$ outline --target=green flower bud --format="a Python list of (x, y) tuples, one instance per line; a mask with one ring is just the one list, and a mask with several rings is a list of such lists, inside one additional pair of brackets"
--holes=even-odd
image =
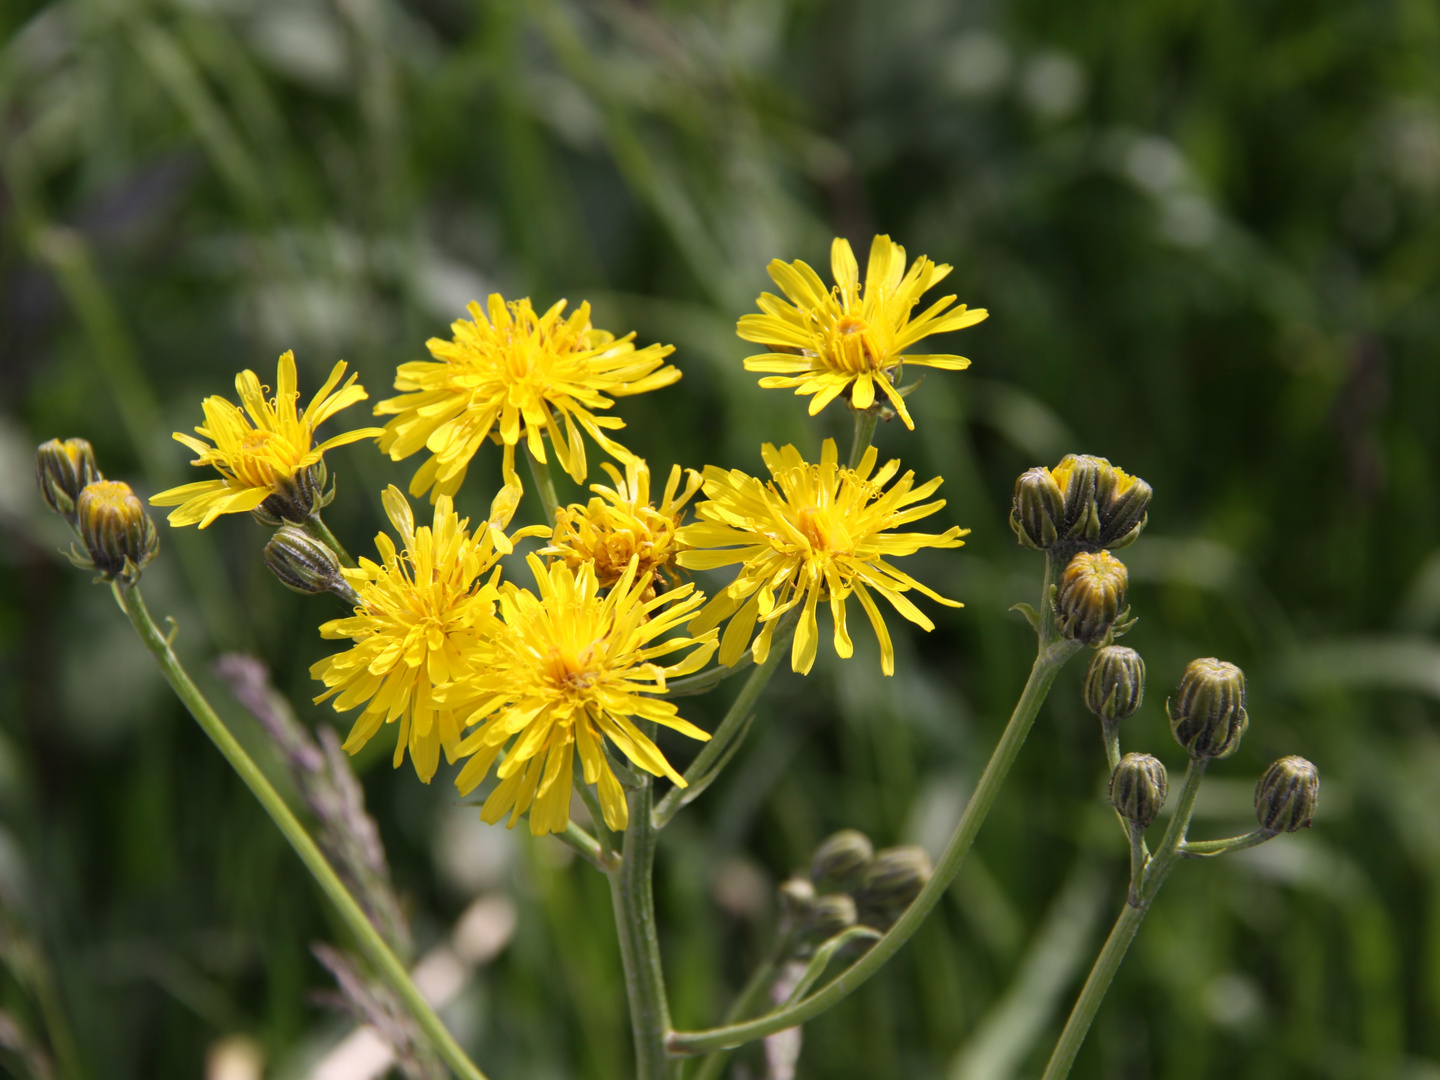
[(1143, 660), (1134, 649), (1112, 645), (1099, 649), (1095, 654), (1087, 672), (1084, 688), (1084, 698), (1087, 709), (1107, 723), (1111, 723), (1130, 718), (1142, 704), (1145, 685), (1145, 666)]
[(817, 897), (806, 919), (803, 932), (805, 940), (813, 944), (818, 944), (853, 926), (858, 920), (857, 908), (854, 900), (848, 894), (831, 894)]
[(852, 892), (873, 855), (873, 846), (868, 838), (856, 830), (842, 830), (830, 836), (817, 847), (811, 859), (810, 876), (820, 893)]
[(287, 525), (277, 530), (264, 549), (264, 562), (280, 582), (293, 591), (310, 595), (332, 592), (353, 605), (359, 606), (360, 599), (343, 575), (338, 558), (329, 547), (299, 527)]
[(1255, 795), (1255, 804), (1258, 823), (1268, 833), (1291, 832), (1310, 827), (1318, 803), (1319, 783), (1318, 770), (1309, 760), (1297, 756), (1286, 756), (1273, 763), (1258, 782)]
[(1098, 541), (1104, 548), (1117, 549), (1130, 545), (1139, 536), (1148, 519), (1148, 508), (1153, 492), (1149, 484), (1105, 462), (1097, 480), (1095, 498), (1100, 527)]
[(77, 528), (88, 555), (88, 562), (105, 581), (118, 577), (127, 583), (133, 583), (159, 549), (158, 532), (140, 500), (126, 483), (100, 480), (88, 485), (82, 490), (76, 503)]
[(1168, 776), (1165, 768), (1159, 760), (1149, 754), (1132, 753), (1124, 755), (1111, 776), (1109, 794), (1111, 805), (1119, 815), (1143, 830), (1153, 822), (1163, 807), (1168, 796)]
[(1016, 481), (1010, 524), (1021, 545), (1036, 550), (1047, 550), (1056, 543), (1065, 518), (1065, 503), (1063, 493), (1048, 469), (1037, 467), (1024, 472)]
[(1104, 550), (1096, 553), (1080, 552), (1073, 557), (1062, 573), (1056, 594), (1055, 609), (1061, 630), (1073, 640), (1092, 645), (1103, 643), (1122, 614), (1128, 585), (1128, 574), (1123, 564)]
[(1193, 759), (1226, 758), (1237, 749), (1248, 725), (1244, 674), (1238, 666), (1211, 658), (1193, 660), (1187, 667), (1174, 697), (1167, 702), (1166, 709), (1173, 735)]
[(932, 869), (929, 857), (921, 847), (911, 845), (884, 849), (877, 853), (865, 871), (855, 896), (867, 924), (887, 929), (913, 901), (931, 877)]
[(334, 497), (333, 487), (328, 493), (324, 490), (328, 479), (328, 471), (323, 459), (287, 477), (277, 477), (274, 481), (273, 493), (251, 512), (256, 521), (275, 529), (285, 524), (303, 525), (318, 509), (330, 504)]
[(38, 447), (36, 453), (36, 478), (42, 497), (50, 508), (65, 518), (72, 526), (76, 526), (76, 503), (84, 487), (103, 478), (96, 464), (92, 447), (85, 439), (74, 438), (63, 441), (52, 439)]
[(783, 882), (777, 890), (783, 922), (790, 926), (801, 925), (806, 921), (816, 902), (816, 893), (814, 887), (808, 879), (797, 875)]

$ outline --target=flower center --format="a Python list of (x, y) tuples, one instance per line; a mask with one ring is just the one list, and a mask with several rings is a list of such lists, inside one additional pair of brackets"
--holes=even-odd
[(845, 554), (850, 552), (854, 542), (840, 518), (834, 511), (810, 506), (799, 512), (799, 525), (813, 550), (830, 554)]
[(273, 487), (278, 479), (292, 477), (298, 468), (301, 455), (289, 441), (273, 431), (259, 429), (248, 432), (242, 437), (238, 451), (228, 463), (236, 479), (248, 487)]
[(597, 674), (592, 668), (594, 649), (592, 645), (585, 648), (578, 656), (566, 650), (553, 646), (542, 660), (542, 670), (552, 685), (568, 696), (583, 692), (594, 682)]

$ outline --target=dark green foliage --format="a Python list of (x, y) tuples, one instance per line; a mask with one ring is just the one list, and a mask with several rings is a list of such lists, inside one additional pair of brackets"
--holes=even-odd
[[(239, 1031), (260, 1040), (277, 1075), (336, 1021), (307, 996), (331, 985), (308, 943), (350, 944), (272, 825), (162, 686), (108, 595), (56, 553), (68, 539), (31, 484), (33, 447), (50, 437), (90, 439), (102, 471), (145, 495), (201, 476), (168, 433), (200, 423), (199, 401), (294, 347), (306, 393), (343, 357), (378, 401), (403, 363), (486, 291), (595, 302), (597, 325), (675, 344), (680, 385), (618, 405), (626, 441), (663, 475), (672, 461), (760, 469), (759, 444), (850, 436), (841, 404), (810, 421), (799, 398), (757, 388), (734, 332), (777, 256), (823, 266), (836, 233), (865, 250), (875, 231), (956, 268), (941, 290), (992, 315), (937, 346), (975, 359), (967, 373), (931, 372), (909, 401), (918, 430), (884, 424), (876, 442), (922, 476), (945, 475), (946, 523), (974, 528), (961, 552), (921, 552), (905, 568), (966, 609), (919, 603), (938, 623), (928, 636), (894, 618), (898, 675), (883, 680), (869, 631), (852, 620), (857, 656), (775, 679), (747, 744), (722, 778), (663, 835), (657, 888), (675, 1022), (712, 1026), (769, 942), (775, 887), (836, 829), (859, 828), (880, 847), (943, 840), (1025, 680), (1034, 641), (1012, 603), (1037, 603), (1041, 556), (1020, 548), (1005, 520), (1018, 474), (1072, 452), (1101, 455), (1154, 487), (1147, 532), (1124, 553), (1136, 626), (1126, 638), (1164, 688), (1198, 655), (1230, 657), (1250, 675), (1246, 743), (1210, 769), (1193, 839), (1251, 829), (1254, 780), (1280, 754), (1304, 754), (1324, 775), (1327, 797), (1313, 827), (1240, 856), (1181, 865), (1155, 906), (1076, 1065), (1079, 1077), (1429, 1076), (1440, 1050), (1440, 745), (1435, 704), (1440, 657), (1440, 18), (1431, 4), (1023, 0), (1007, 6), (921, 1), (462, 4), (459, 0), (214, 4), (23, 2), (0, 8), (0, 904), (39, 952), (74, 1039), (50, 1024), (33, 971), (6, 951), (0, 1004), (75, 1077), (195, 1077), (212, 1042)], [(1037, 1075), (1124, 888), (1126, 853), (1104, 797), (1105, 762), (1076, 661), (1060, 681), (948, 902), (887, 971), (805, 1032), (802, 1078)], [(631, 1051), (606, 882), (551, 844), (475, 826), (443, 771), (430, 788), (391, 768), (383, 734), (356, 760), (421, 952), (441, 938), (477, 889), (507, 891), (520, 906), (517, 935), (460, 1006), (480, 1063), (494, 1079), (626, 1076)], [(330, 649), (314, 629), (342, 608), (279, 588), (260, 558), (268, 532), (243, 515), (164, 535), (145, 587), (197, 674), (222, 649), (258, 650), (308, 722), (331, 722), (306, 668)], [(412, 474), (358, 444), (328, 456), (339, 493), (326, 521), (357, 554), (380, 526), (379, 490)], [(1182, 766), (1157, 693), (1124, 725), (1124, 747)], [(499, 455), (483, 450), (458, 505), (482, 517), (498, 482)], [(709, 729), (734, 689), (685, 707)], [(264, 747), (260, 731), (233, 705), (223, 711), (249, 746)]]

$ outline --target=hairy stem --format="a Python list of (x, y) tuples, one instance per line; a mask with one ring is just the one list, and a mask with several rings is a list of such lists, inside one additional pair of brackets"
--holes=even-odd
[(1042, 592), (1042, 612), (1037, 656), (1019, 701), (928, 883), (891, 929), (860, 959), (814, 994), (754, 1020), (698, 1032), (675, 1032), (669, 1040), (670, 1052), (679, 1055), (702, 1053), (740, 1045), (802, 1023), (828, 1010), (868, 979), (906, 943), (942, 897), (957, 874), (1031, 728), (1041, 706), (1059, 670), (1081, 646), (1060, 636), (1049, 597), (1056, 570), (1048, 556)]
[[(639, 784), (629, 792), (629, 823), (624, 835), (623, 859), (609, 875), (634, 1036), (637, 1080), (667, 1080), (670, 1066), (665, 1047), (670, 1025), (653, 899), (653, 863), (658, 834), (652, 823), (653, 779), (642, 773)], [(656, 726), (649, 721), (637, 724), (647, 737), (653, 738)]]
[[(770, 650), (765, 662), (754, 669), (724, 717), (684, 774), (687, 783), (692, 784), (705, 778), (732, 747), (732, 743), (751, 716), (754, 705), (777, 669), (798, 619), (799, 605), (784, 616), (773, 637)], [(670, 789), (654, 808), (653, 821), (655, 829), (663, 828), (688, 801), (688, 788), (677, 787)]]
[(381, 978), (395, 992), (452, 1071), (463, 1080), (486, 1080), (483, 1074), (466, 1055), (415, 986), (406, 971), (299, 821), (191, 680), (151, 618), (138, 588), (115, 583), (111, 586), (118, 603), (157, 662), (173, 691), (268, 813), (336, 909)]
[(1175, 812), (1163, 839), (1138, 882), (1133, 877), (1126, 903), (1090, 972), (1047, 1065), (1042, 1080), (1063, 1080), (1067, 1077), (1097, 1012), (1128, 949), (1166, 877), (1180, 855), (1206, 765), (1204, 760), (1190, 759)]

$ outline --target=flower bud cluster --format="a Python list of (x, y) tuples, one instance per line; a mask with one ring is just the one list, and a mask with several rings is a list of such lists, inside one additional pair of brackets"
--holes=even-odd
[(1145, 481), (1127, 474), (1103, 458), (1086, 455), (1067, 455), (1053, 470), (1037, 466), (1017, 478), (1010, 522), (1022, 546), (1055, 554), (1121, 548), (1135, 541), (1146, 524), (1152, 489)]
[(869, 838), (855, 830), (843, 830), (828, 837), (814, 852), (806, 875), (797, 874), (779, 886), (779, 898), (784, 932), (791, 935), (793, 946), (803, 953), (859, 923), (882, 931), (890, 927), (919, 894), (932, 874), (930, 861), (924, 850), (911, 845), (875, 850)]
[(92, 447), (86, 440), (75, 438), (64, 440), (52, 439), (36, 448), (36, 474), (39, 491), (48, 506), (66, 520), (80, 541), (81, 547), (72, 546), (69, 556), (77, 566), (96, 571), (98, 580), (133, 583), (159, 550), (159, 535), (142, 502), (126, 483), (105, 480), (96, 463)]

